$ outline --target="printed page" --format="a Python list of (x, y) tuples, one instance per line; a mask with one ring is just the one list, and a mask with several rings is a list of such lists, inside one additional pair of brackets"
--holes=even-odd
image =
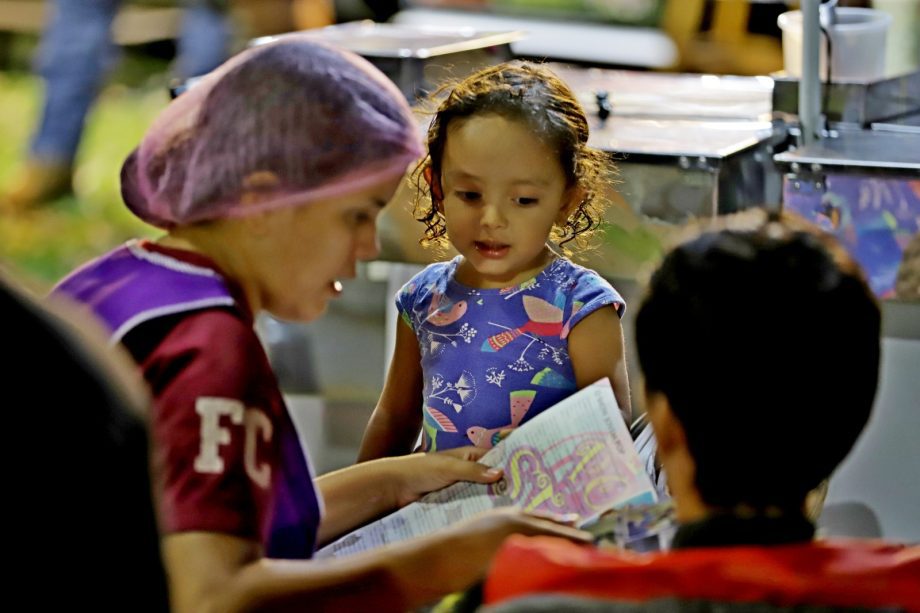
[(579, 525), (590, 523), (606, 510), (626, 504), (652, 503), (656, 500), (654, 489), (642, 466), (618, 407), (609, 380), (604, 379), (577, 392), (519, 427), (480, 459), (483, 464), (503, 467), (505, 477), (495, 484), (458, 483), (427, 495), (419, 501), (347, 535), (317, 552), (317, 558), (349, 554), (435, 531), (494, 507), (514, 505), (532, 512), (579, 515)]

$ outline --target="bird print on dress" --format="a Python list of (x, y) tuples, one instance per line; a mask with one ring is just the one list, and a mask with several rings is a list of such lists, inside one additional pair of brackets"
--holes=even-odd
[[(467, 301), (463, 300), (452, 302), (442, 294), (435, 289), (424, 322), (437, 328), (441, 328), (457, 322), (466, 314), (468, 307)], [(423, 334), (427, 342), (427, 348), (432, 353), (438, 352), (444, 345), (457, 346), (458, 341), (469, 343), (477, 335), (477, 330), (464, 322), (457, 331), (451, 333), (429, 329), (425, 330)]]
[(445, 326), (455, 322), (462, 318), (467, 310), (467, 301), (461, 300), (453, 303), (442, 294), (436, 291), (434, 291), (425, 321), (439, 327)]
[(534, 366), (527, 359), (528, 353), (535, 343), (540, 342), (541, 351), (537, 357), (541, 359), (549, 359), (561, 366), (568, 358), (565, 349), (542, 341), (540, 337), (556, 337), (563, 338), (567, 336), (574, 311), (570, 316), (568, 321), (563, 324), (563, 320), (566, 297), (562, 291), (556, 291), (553, 303), (531, 295), (522, 295), (522, 302), (528, 321), (513, 329), (494, 322), (488, 323), (506, 330), (486, 338), (481, 347), (482, 352), (499, 352), (522, 336), (530, 339), (516, 360), (507, 364), (508, 368), (517, 372), (526, 372), (534, 370)]
[[(522, 298), (524, 309), (528, 317), (528, 321), (516, 328), (507, 328), (502, 332), (490, 336), (483, 342), (481, 350), (485, 352), (497, 352), (521, 336), (526, 336), (534, 341), (536, 340), (530, 333), (540, 336), (558, 336), (563, 330), (563, 309), (565, 302), (565, 297), (561, 292), (557, 292), (553, 304), (535, 296), (525, 295)], [(491, 322), (494, 326), (505, 327)]]
[(474, 426), (467, 429), (467, 436), (475, 446), (483, 448), (491, 448), (504, 438), (520, 424), (533, 402), (536, 394), (536, 390), (521, 390), (509, 392), (510, 401), (510, 423), (501, 427), (489, 429), (479, 426)]
[[(431, 380), (432, 393), (428, 396), (428, 400), (439, 400), (459, 414), (465, 405), (473, 401), (476, 395), (476, 385), (474, 375), (464, 370), (455, 382), (445, 382), (441, 376), (435, 375)], [(447, 415), (431, 406), (426, 406), (423, 411), (423, 430), (426, 435), (423, 445), (424, 451), (437, 451), (437, 435), (439, 431), (454, 433), (458, 432), (457, 428)]]

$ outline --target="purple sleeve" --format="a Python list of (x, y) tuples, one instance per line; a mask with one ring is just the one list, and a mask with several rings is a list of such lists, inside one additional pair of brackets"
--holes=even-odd
[(571, 300), (576, 304), (581, 304), (570, 320), (570, 326), (574, 327), (584, 318), (602, 307), (610, 305), (615, 307), (618, 316), (622, 318), (626, 307), (625, 301), (612, 285), (593, 271), (586, 269), (582, 269), (579, 275), (574, 279), (575, 285), (571, 292)]

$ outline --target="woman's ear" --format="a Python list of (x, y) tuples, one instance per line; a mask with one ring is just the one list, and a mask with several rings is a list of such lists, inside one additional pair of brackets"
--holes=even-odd
[[(248, 174), (242, 179), (240, 202), (241, 206), (257, 206), (271, 197), (280, 185), (280, 180), (274, 172), (265, 170), (259, 170)], [(240, 222), (245, 226), (245, 230), (248, 236), (261, 238), (271, 236), (275, 230), (272, 228), (272, 224), (277, 222), (278, 218), (289, 215), (293, 209), (289, 207), (274, 210), (258, 212), (240, 217)]]
[(242, 194), (240, 200), (242, 205), (250, 205), (257, 204), (265, 199), (277, 189), (280, 184), (280, 180), (274, 172), (266, 170), (258, 170), (250, 173), (244, 177), (241, 183), (241, 190)]
[(433, 202), (439, 212), (443, 214), (443, 193), (439, 178), (435, 177), (431, 166), (429, 165), (423, 170), (423, 177), (427, 184), (428, 184), (432, 199)]

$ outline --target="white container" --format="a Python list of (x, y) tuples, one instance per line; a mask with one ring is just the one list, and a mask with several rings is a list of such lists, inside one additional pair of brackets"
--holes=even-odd
[[(890, 15), (882, 11), (864, 8), (841, 7), (836, 9), (837, 23), (829, 28), (823, 21), (824, 14), (822, 12), (822, 25), (829, 30), (831, 41), (831, 80), (836, 81), (873, 81), (885, 77), (885, 61), (886, 39), (891, 20)], [(782, 33), (784, 69), (789, 76), (800, 77), (802, 67), (802, 11), (790, 11), (780, 14), (777, 21)], [(823, 34), (821, 35), (819, 75), (826, 80), (827, 43)]]
[(892, 21), (888, 33), (886, 57), (886, 76), (898, 76), (917, 70), (920, 66), (920, 0), (872, 0), (872, 7), (885, 12), (892, 16)]

